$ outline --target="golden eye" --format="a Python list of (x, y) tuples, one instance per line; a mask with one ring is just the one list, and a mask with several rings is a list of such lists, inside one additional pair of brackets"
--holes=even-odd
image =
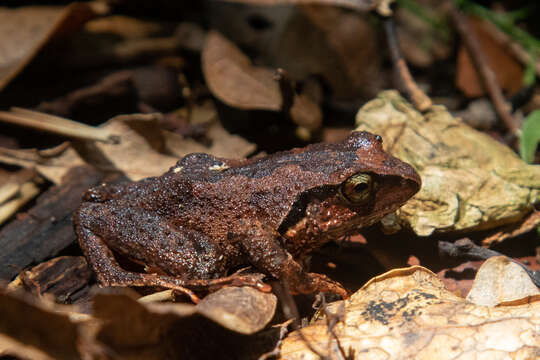
[(372, 192), (373, 184), (371, 175), (364, 173), (359, 173), (352, 176), (345, 181), (342, 186), (342, 193), (346, 199), (354, 203), (361, 203), (367, 201), (370, 197)]

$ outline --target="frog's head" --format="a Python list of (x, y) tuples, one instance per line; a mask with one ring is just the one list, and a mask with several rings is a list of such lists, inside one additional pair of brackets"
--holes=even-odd
[[(307, 188), (296, 201), (297, 214), (291, 213), (281, 229), (287, 239), (294, 241), (300, 237), (312, 237), (309, 242), (318, 244), (350, 234), (358, 232), (359, 228), (372, 224), (401, 206), (420, 189), (421, 181), (416, 171), (408, 164), (394, 157), (383, 150), (381, 137), (367, 132), (354, 132), (344, 141), (336, 144), (316, 145), (309, 148), (303, 153), (309, 155), (310, 161), (303, 161), (306, 171), (308, 166), (314, 177), (318, 178), (313, 187)], [(299, 217), (298, 209), (302, 209), (303, 216)]]

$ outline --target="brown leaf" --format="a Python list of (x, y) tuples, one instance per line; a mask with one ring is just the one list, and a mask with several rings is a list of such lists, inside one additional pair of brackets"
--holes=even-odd
[(291, 73), (301, 78), (306, 78), (313, 74), (320, 74), (331, 88), (333, 98), (339, 101), (356, 102), (363, 98), (370, 98), (384, 88), (381, 67), (381, 52), (380, 44), (377, 40), (377, 32), (369, 17), (349, 12), (343, 9), (321, 6), (303, 6), (296, 12), (296, 16), (290, 20), (284, 33), (279, 42), (275, 56), (278, 60), (280, 65), (290, 70)]
[[(249, 58), (242, 53), (233, 43), (220, 34), (214, 31), (210, 31), (207, 36), (205, 45), (202, 54), (202, 63), (205, 79), (212, 93), (223, 102), (231, 106), (247, 110), (263, 110), (280, 111), (282, 106), (282, 96), (278, 84), (274, 79), (274, 71), (268, 68), (253, 66)], [(309, 129), (317, 129), (322, 124), (322, 115), (318, 106), (306, 97), (302, 95), (296, 95), (290, 113), (294, 122)]]
[[(219, 355), (223, 350), (230, 354), (238, 354), (248, 350), (245, 342), (254, 339), (246, 336), (264, 327), (273, 316), (277, 300), (274, 295), (262, 293), (250, 288), (223, 288), (199, 306), (177, 303), (142, 303), (135, 300), (133, 292), (128, 289), (116, 294), (99, 294), (94, 297), (92, 316), (73, 312), (77, 307), (54, 304), (45, 297), (38, 299), (7, 292), (0, 288), (0, 355), (14, 355), (30, 359), (84, 359), (104, 358), (127, 359), (162, 359), (205, 358)], [(221, 327), (217, 323), (223, 324), (234, 331)], [(207, 319), (205, 313), (214, 321)], [(225, 346), (234, 346), (230, 350)]]
[(203, 70), (208, 86), (214, 95), (229, 105), (244, 109), (261, 109), (278, 111), (281, 106), (281, 96), (277, 82), (273, 80), (273, 73), (270, 69), (252, 66), (250, 59), (246, 56), (231, 42), (217, 32), (212, 31), (207, 34), (206, 43), (202, 55)]
[(231, 158), (243, 158), (253, 153), (256, 149), (256, 145), (237, 135), (232, 134), (225, 130), (221, 124), (217, 119), (216, 109), (199, 106), (192, 109), (190, 118), (192, 123), (197, 124), (205, 123), (208, 127), (205, 136), (211, 140), (210, 146), (206, 146), (190, 138), (183, 138), (177, 134), (167, 131), (163, 132), (165, 139), (167, 149), (174, 155), (178, 157), (182, 157), (190, 153), (201, 152), (207, 153), (218, 157)]
[[(97, 335), (119, 358), (152, 359), (175, 358), (185, 358), (189, 354), (194, 357), (193, 352), (207, 353), (216, 353), (216, 345), (231, 336), (240, 336), (214, 323), (217, 323), (243, 335), (240, 340), (246, 341), (245, 335), (252, 334), (265, 326), (273, 315), (277, 301), (274, 295), (263, 293), (253, 289), (237, 288), (225, 288), (216, 292), (196, 306), (190, 304), (172, 303), (155, 303), (143, 304), (126, 295), (97, 295), (94, 300), (94, 316), (104, 321), (104, 325)], [(201, 343), (201, 337), (206, 339), (206, 343)], [(214, 321), (207, 321), (205, 317)]]
[(501, 242), (507, 239), (516, 237), (532, 230), (540, 224), (540, 211), (534, 210), (531, 214), (518, 222), (514, 224), (509, 225), (499, 229), (494, 233), (482, 239), (482, 246), (488, 247)]
[(37, 149), (16, 149), (0, 148), (0, 162), (6, 164), (15, 165), (27, 168), (34, 168), (42, 175), (54, 183), (61, 184), (61, 180), (71, 168), (84, 165), (84, 161), (79, 157), (74, 149), (69, 146), (69, 143), (64, 143), (56, 147), (48, 150), (49, 154), (54, 152), (55, 156), (47, 156)]
[(229, 329), (244, 334), (252, 334), (262, 329), (267, 325), (274, 315), (277, 302), (277, 298), (272, 294), (267, 294), (250, 287), (228, 287), (220, 290), (205, 297), (197, 306), (198, 311), (202, 314)]
[(25, 67), (41, 48), (53, 37), (63, 33), (68, 33), (78, 28), (95, 15), (93, 7), (82, 3), (75, 3), (64, 7), (40, 6), (41, 7), (0, 8), (0, 30), (2, 45), (0, 49), (0, 91)]
[(77, 329), (77, 324), (70, 320), (66, 312), (70, 307), (53, 304), (47, 301), (37, 301), (28, 297), (15, 296), (0, 289), (0, 355), (14, 355), (30, 359), (55, 359), (59, 360), (80, 358), (77, 344), (84, 342), (81, 335)]
[(144, 115), (140, 114), (133, 115), (120, 115), (110, 120), (102, 127), (122, 137), (119, 144), (110, 144), (87, 142), (74, 143), (76, 151), (73, 146), (64, 147), (58, 156), (42, 156), (37, 150), (20, 150), (0, 149), (0, 160), (6, 163), (27, 167), (35, 167), (41, 174), (57, 184), (61, 183), (63, 176), (72, 168), (87, 163), (106, 171), (112, 171), (119, 170), (126, 174), (131, 180), (137, 180), (151, 176), (159, 175), (163, 173), (176, 163), (177, 158), (160, 153), (164, 146), (164, 138), (160, 131), (157, 123), (161, 115), (155, 114)]
[[(343, 359), (337, 344), (347, 353), (354, 353), (353, 359), (450, 359), (507, 358), (534, 359), (540, 346), (537, 325), (540, 320), (540, 297), (529, 297), (527, 302), (520, 305), (489, 307), (476, 305), (454, 295), (446, 289), (440, 280), (428, 270), (419, 266), (394, 270), (374, 278), (348, 300), (331, 304), (313, 320), (309, 326), (301, 329), (303, 336), (296, 330), (284, 340), (281, 352), (282, 359), (319, 359), (318, 355), (311, 352), (306, 342), (321, 354), (333, 359)], [(342, 319), (333, 329), (334, 337), (328, 331), (327, 320), (323, 313), (338, 314), (343, 302), (346, 308)]]
[[(489, 65), (495, 74), (500, 87), (512, 94), (522, 87), (523, 69), (520, 63), (514, 58), (495, 40), (490, 35), (484, 28), (482, 24), (484, 20), (474, 18), (470, 18), (469, 20), (482, 49), (487, 59)], [(469, 55), (464, 46), (462, 45), (459, 50), (458, 54), (457, 75), (456, 81), (458, 88), (464, 92), (469, 97), (476, 97), (484, 95), (485, 91), (474, 67), (472, 63)]]
[[(70, 119), (61, 119), (69, 129), (80, 128), (83, 133), (87, 129), (99, 134), (101, 138), (119, 138), (118, 144), (110, 142), (74, 141), (71, 145), (67, 142), (48, 150), (0, 148), (0, 162), (36, 169), (45, 177), (59, 185), (65, 174), (71, 169), (78, 166), (88, 164), (106, 172), (122, 171), (130, 180), (137, 180), (148, 177), (161, 175), (177, 162), (178, 158), (194, 152), (204, 152), (215, 156), (236, 158), (246, 156), (255, 150), (255, 146), (239, 136), (228, 133), (215, 118), (215, 110), (202, 107), (194, 107), (192, 113), (192, 120), (210, 124), (207, 135), (213, 143), (208, 147), (174, 133), (161, 130), (158, 124), (164, 115), (159, 114), (137, 114), (116, 116), (98, 128), (80, 125)], [(39, 113), (33, 111), (33, 117), (39, 117)]]

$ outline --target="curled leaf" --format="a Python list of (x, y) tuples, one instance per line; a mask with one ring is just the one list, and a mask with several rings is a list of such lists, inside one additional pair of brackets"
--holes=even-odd
[(78, 28), (95, 15), (93, 6), (81, 3), (76, 3), (63, 7), (44, 6), (34, 7), (23, 7), (11, 9), (7, 8), (0, 8), (0, 32), (3, 36), (0, 51), (0, 91), (25, 67), (47, 41), (54, 36)]
[[(213, 94), (222, 101), (230, 106), (247, 110), (261, 110), (280, 111), (282, 107), (282, 96), (278, 84), (274, 79), (274, 70), (267, 68), (253, 65), (250, 59), (245, 55), (230, 41), (220, 34), (214, 31), (210, 31), (207, 36), (202, 55), (202, 63), (204, 75), (207, 83)], [(302, 95), (295, 95), (290, 114), (294, 122), (309, 129), (319, 128), (322, 122), (322, 115), (318, 106), (306, 97)]]
[(228, 287), (220, 290), (205, 297), (197, 306), (197, 310), (202, 314), (229, 329), (244, 334), (252, 334), (264, 328), (273, 317), (277, 303), (277, 299), (275, 295), (262, 292), (250, 287)]
[(427, 236), (434, 232), (446, 232), (466, 230), (483, 230), (518, 222), (526, 217), (540, 200), (540, 167), (527, 165), (509, 148), (486, 135), (473, 129), (454, 117), (443, 106), (433, 106), (425, 115), (417, 111), (394, 91), (386, 91), (360, 109), (357, 115), (358, 130), (370, 131), (382, 136), (386, 150), (410, 164), (420, 173), (422, 180), (422, 189), (398, 211), (399, 221), (406, 222), (419, 236)]

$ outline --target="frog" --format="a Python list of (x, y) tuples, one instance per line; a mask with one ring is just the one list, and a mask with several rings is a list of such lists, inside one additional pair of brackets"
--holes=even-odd
[[(340, 142), (315, 144), (263, 156), (244, 159), (226, 159), (203, 153), (192, 153), (181, 159), (163, 175), (119, 184), (105, 184), (89, 189), (83, 196), (82, 204), (74, 214), (73, 221), (80, 246), (101, 286), (147, 286), (171, 289), (185, 293), (197, 302), (197, 290), (233, 285), (255, 287), (263, 291), (272, 290), (259, 276), (232, 271), (248, 266), (256, 269), (260, 274), (284, 282), (292, 294), (335, 293), (345, 298), (349, 295), (342, 285), (323, 274), (308, 272), (306, 264), (310, 253), (323, 245), (358, 233), (400, 207), (421, 188), (421, 179), (413, 167), (384, 151), (381, 136), (356, 131)], [(140, 270), (127, 269), (118, 258), (140, 265)]]

